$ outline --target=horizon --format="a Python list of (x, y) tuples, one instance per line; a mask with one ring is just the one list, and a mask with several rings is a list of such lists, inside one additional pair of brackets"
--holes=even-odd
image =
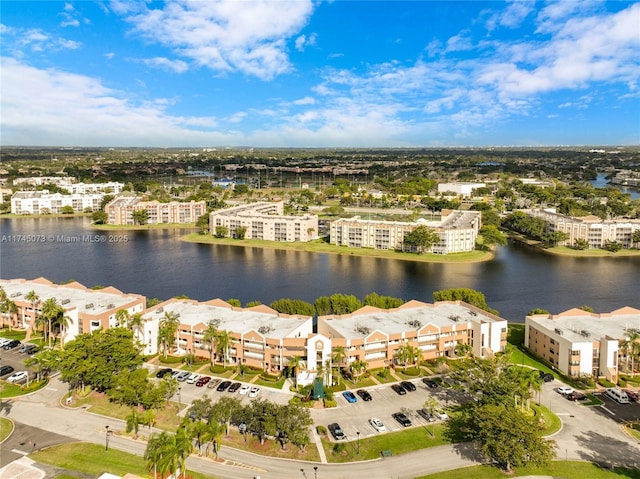
[(4, 148), (301, 149), (397, 149), (634, 147), (640, 144), (640, 1), (535, 2), (531, 1), (427, 1), (417, 2), (367, 1), (262, 0), (202, 2), (113, 2), (106, 3), (46, 1), (3, 1), (0, 33), (3, 46), (0, 61), (1, 100), (0, 143)]

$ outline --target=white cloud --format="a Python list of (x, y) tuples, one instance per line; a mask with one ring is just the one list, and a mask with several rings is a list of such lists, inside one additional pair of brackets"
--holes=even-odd
[(535, 2), (534, 0), (511, 0), (508, 4), (507, 8), (500, 12), (493, 14), (486, 23), (487, 30), (491, 31), (500, 26), (513, 29), (519, 27), (525, 18), (534, 10)]
[(238, 71), (267, 80), (292, 69), (286, 51), (286, 40), (298, 33), (308, 20), (313, 10), (313, 4), (308, 0), (297, 0), (273, 2), (268, 0), (256, 0), (249, 2), (238, 2), (234, 0), (225, 0), (217, 2), (180, 0), (168, 3), (161, 8), (145, 8), (133, 11), (130, 5), (116, 5), (116, 11), (124, 13), (136, 32), (148, 39), (171, 48), (176, 54), (189, 58), (197, 64), (221, 72)]
[(296, 100), (292, 102), (295, 105), (311, 105), (316, 103), (315, 99), (312, 97), (309, 96)]
[(179, 60), (172, 60), (162, 57), (155, 57), (152, 58), (141, 60), (144, 64), (166, 70), (172, 71), (176, 73), (183, 73), (188, 70), (188, 65), (186, 62)]
[(317, 41), (317, 34), (313, 33), (308, 37), (303, 34), (296, 38), (295, 43), (295, 49), (301, 52), (304, 51), (306, 46), (315, 46)]

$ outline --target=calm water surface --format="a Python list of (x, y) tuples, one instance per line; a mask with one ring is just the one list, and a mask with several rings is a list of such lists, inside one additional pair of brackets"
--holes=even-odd
[[(279, 298), (294, 298), (312, 302), (319, 296), (337, 293), (353, 294), (360, 298), (371, 292), (409, 299), (431, 302), (433, 292), (441, 289), (463, 287), (479, 290), (485, 294), (488, 304), (508, 320), (521, 322), (528, 311), (538, 307), (556, 313), (574, 307), (589, 305), (596, 311), (610, 311), (626, 305), (640, 308), (640, 258), (567, 258), (544, 254), (526, 247), (511, 244), (499, 250), (495, 259), (488, 262), (468, 264), (434, 264), (227, 246), (186, 243), (179, 239), (186, 230), (118, 231), (92, 230), (88, 218), (0, 219), (0, 277), (32, 279), (41, 276), (58, 283), (74, 279), (88, 286), (111, 285), (125, 292), (132, 292), (163, 299), (182, 294), (200, 300), (237, 298), (244, 303), (255, 299), (267, 304)], [(82, 235), (124, 235), (129, 241), (96, 243), (82, 240)], [(35, 243), (15, 240), (16, 235), (43, 235), (46, 241)], [(59, 237), (79, 238), (79, 242), (66, 242)]]

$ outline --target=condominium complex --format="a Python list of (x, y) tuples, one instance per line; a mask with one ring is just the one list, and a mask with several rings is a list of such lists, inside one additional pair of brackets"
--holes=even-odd
[(475, 183), (455, 182), (450, 183), (438, 183), (438, 193), (454, 193), (466, 197), (471, 196), (471, 195), (475, 189), (481, 188), (486, 186), (486, 183)]
[(444, 254), (470, 251), (474, 250), (477, 237), (481, 223), (481, 213), (476, 211), (461, 211), (443, 210), (441, 220), (436, 222), (421, 219), (414, 222), (404, 222), (365, 220), (358, 216), (351, 218), (343, 218), (333, 221), (330, 226), (330, 244), (359, 248), (365, 248), (397, 250), (402, 250), (405, 236), (419, 226), (426, 226), (434, 230), (441, 239), (431, 247), (431, 253)]
[(533, 353), (564, 374), (575, 377), (586, 376), (605, 377), (612, 382), (617, 382), (619, 371), (625, 365), (623, 359), (626, 354), (626, 349), (620, 347), (631, 331), (640, 331), (640, 310), (629, 307), (625, 307), (608, 313), (592, 313), (579, 309), (572, 309), (556, 315), (548, 314), (528, 315), (525, 321), (525, 346)]
[(590, 248), (601, 248), (608, 242), (612, 241), (619, 242), (623, 248), (629, 248), (633, 246), (632, 236), (635, 231), (640, 230), (640, 219), (621, 219), (603, 220), (597, 216), (573, 217), (556, 213), (554, 209), (547, 209), (543, 210), (526, 210), (527, 215), (543, 219), (549, 232), (563, 232), (569, 235), (567, 240), (559, 243), (563, 245), (574, 245), (577, 240), (584, 240), (588, 242)]
[(284, 216), (284, 202), (279, 202), (262, 202), (243, 205), (211, 212), (209, 225), (211, 234), (218, 235), (221, 228), (226, 228), (226, 237), (237, 237), (239, 228), (244, 228), (244, 239), (258, 239), (285, 242), (309, 242), (318, 236), (318, 216), (307, 214), (300, 216)]
[(419, 349), (422, 360), (456, 355), (456, 346), (460, 344), (469, 345), (473, 354), (479, 357), (485, 357), (505, 350), (507, 334), (507, 321), (501, 318), (463, 302), (439, 302), (432, 304), (412, 300), (395, 309), (385, 310), (369, 306), (364, 307), (350, 314), (319, 316), (318, 321), (318, 333), (331, 339), (332, 347), (344, 347), (347, 364), (357, 360), (364, 361), (369, 369), (387, 367), (397, 364), (396, 354), (402, 346), (409, 345)]
[(196, 222), (198, 218), (206, 213), (206, 201), (200, 201), (181, 202), (173, 201), (165, 203), (154, 200), (152, 201), (144, 201), (141, 197), (124, 195), (116, 198), (107, 204), (105, 208), (108, 218), (106, 223), (114, 225), (131, 225), (135, 224), (133, 213), (136, 211), (146, 210), (148, 215), (147, 224), (169, 224), (176, 223), (183, 224)]
[[(5, 280), (0, 279), (0, 285), (4, 290), (8, 299), (14, 302), (18, 310), (14, 313), (1, 313), (0, 320), (2, 325), (26, 330), (30, 333), (34, 329), (37, 316), (41, 314), (44, 302), (52, 298), (63, 308), (68, 319), (64, 328), (59, 331), (62, 341), (66, 342), (75, 338), (78, 334), (87, 333), (100, 329), (106, 329), (117, 325), (116, 312), (123, 309), (130, 314), (141, 313), (146, 309), (146, 298), (140, 295), (124, 293), (112, 287), (101, 289), (90, 289), (77, 282), (59, 285), (42, 278), (32, 280), (19, 279)], [(148, 324), (144, 326), (144, 331), (155, 330), (157, 325)], [(136, 335), (143, 336), (140, 330)], [(145, 354), (149, 354), (148, 349), (145, 349)]]
[(94, 193), (98, 193), (119, 194), (124, 188), (124, 183), (118, 182), (90, 183), (76, 183), (74, 177), (29, 177), (27, 178), (17, 178), (13, 180), (13, 186), (22, 185), (38, 186), (47, 185), (55, 185), (66, 190), (72, 194), (77, 193), (81, 194)]
[(47, 190), (39, 191), (19, 191), (14, 194), (11, 199), (11, 213), (20, 215), (25, 214), (54, 214), (63, 213), (62, 209), (66, 207), (72, 207), (74, 212), (96, 211), (100, 210), (101, 203), (105, 193), (82, 194), (78, 193), (71, 194), (51, 193)]

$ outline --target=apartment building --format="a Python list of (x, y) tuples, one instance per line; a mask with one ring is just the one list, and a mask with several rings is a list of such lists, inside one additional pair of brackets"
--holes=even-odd
[(218, 227), (226, 227), (228, 237), (236, 237), (239, 228), (245, 228), (244, 239), (259, 239), (271, 241), (290, 242), (307, 242), (317, 238), (318, 230), (318, 219), (317, 215), (306, 214), (301, 216), (284, 216), (284, 202), (258, 202), (210, 212), (210, 233), (216, 236)]
[(464, 197), (468, 197), (472, 195), (473, 190), (487, 186), (486, 183), (464, 182), (452, 182), (448, 183), (438, 183), (438, 193), (454, 193), (460, 195)]
[(100, 210), (101, 203), (105, 193), (97, 193), (85, 194), (75, 193), (71, 194), (51, 193), (47, 190), (39, 191), (19, 191), (14, 194), (11, 199), (11, 213), (16, 214), (55, 214), (62, 213), (62, 209), (69, 206), (73, 208), (74, 212), (82, 212), (86, 210), (96, 211)]
[(249, 308), (237, 308), (218, 298), (205, 302), (183, 299), (170, 299), (151, 308), (144, 315), (145, 320), (159, 324), (168, 317), (178, 317), (179, 324), (176, 339), (176, 347), (179, 354), (192, 353), (202, 357), (211, 357), (211, 343), (205, 340), (205, 332), (211, 323), (219, 331), (228, 331), (230, 339), (226, 352), (218, 353), (214, 343), (214, 353), (216, 357), (230, 365), (245, 365), (275, 373), (282, 371), (293, 357), (299, 357), (314, 364), (328, 360), (331, 355), (331, 340), (313, 332), (313, 317), (281, 314), (265, 305), (261, 305)]
[(67, 184), (75, 182), (76, 178), (75, 177), (57, 176), (53, 177), (49, 176), (43, 177), (35, 177), (13, 178), (13, 186), (21, 185), (42, 186), (40, 185), (51, 184), (63, 187), (62, 186), (63, 184)]
[(640, 331), (640, 310), (630, 307), (625, 307), (608, 313), (592, 313), (575, 308), (556, 315), (548, 314), (530, 315), (525, 318), (525, 346), (533, 353), (564, 374), (575, 377), (586, 376), (605, 377), (612, 382), (617, 383), (621, 359), (627, 352), (621, 349), (621, 345), (628, 337), (628, 332), (632, 330)]
[(367, 248), (391, 250), (402, 250), (405, 236), (419, 226), (426, 226), (434, 230), (440, 237), (439, 241), (433, 245), (430, 252), (440, 254), (473, 251), (481, 224), (481, 213), (476, 211), (463, 211), (443, 210), (440, 221), (429, 221), (422, 219), (412, 222), (404, 222), (369, 220), (364, 220), (359, 216), (351, 218), (341, 218), (330, 223), (330, 244), (359, 248)]
[(606, 242), (611, 241), (619, 242), (623, 248), (629, 248), (633, 246), (632, 236), (635, 231), (640, 230), (640, 219), (621, 219), (603, 220), (597, 216), (573, 217), (556, 213), (554, 209), (545, 209), (543, 210), (526, 210), (527, 215), (543, 219), (546, 224), (546, 228), (551, 232), (563, 232), (569, 235), (568, 239), (560, 244), (565, 245), (572, 245), (578, 240), (586, 240), (591, 248), (603, 248)]
[(155, 200), (151, 201), (145, 201), (140, 197), (123, 195), (114, 199), (106, 205), (105, 210), (108, 216), (107, 223), (114, 225), (134, 225), (133, 212), (146, 210), (148, 214), (147, 224), (182, 224), (195, 223), (199, 217), (206, 213), (206, 201), (200, 201), (180, 202), (174, 201), (163, 203)]
[(428, 303), (412, 300), (395, 309), (385, 310), (369, 306), (364, 307), (350, 314), (342, 315), (330, 315), (318, 317), (318, 333), (330, 339), (333, 347), (344, 347), (346, 355), (345, 365), (357, 360), (364, 361), (369, 369), (387, 367), (397, 364), (396, 354), (403, 345), (410, 345), (421, 350), (421, 361), (446, 356), (455, 356), (456, 346), (460, 344), (468, 344), (476, 357), (486, 357), (505, 350), (507, 333), (507, 321), (469, 304), (460, 301)]
[[(63, 308), (68, 319), (67, 324), (62, 333), (62, 341), (67, 342), (74, 339), (77, 335), (117, 326), (116, 312), (124, 310), (131, 314), (142, 313), (146, 307), (146, 297), (136, 294), (124, 293), (115, 288), (90, 289), (77, 282), (61, 285), (55, 284), (43, 277), (32, 280), (18, 279), (4, 280), (0, 279), (0, 285), (4, 290), (8, 298), (17, 305), (17, 314), (2, 313), (0, 317), (2, 325), (20, 329), (26, 329), (30, 334), (35, 325), (35, 318), (41, 314), (43, 302), (53, 297)], [(144, 331), (133, 332), (140, 339), (150, 334), (156, 326), (145, 323)]]

